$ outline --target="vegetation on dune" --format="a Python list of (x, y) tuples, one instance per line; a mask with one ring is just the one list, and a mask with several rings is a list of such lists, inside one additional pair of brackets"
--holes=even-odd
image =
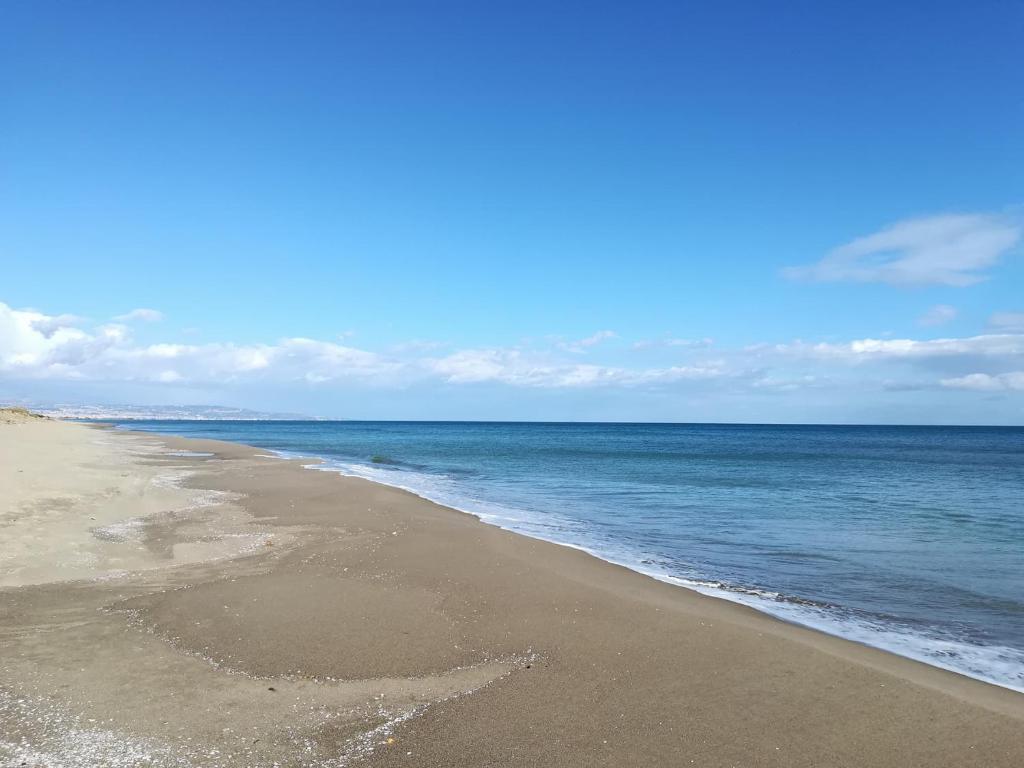
[(48, 417), (32, 412), (25, 408), (18, 406), (10, 406), (8, 407), (0, 407), (0, 422), (5, 424), (22, 423), (37, 420), (42, 420)]

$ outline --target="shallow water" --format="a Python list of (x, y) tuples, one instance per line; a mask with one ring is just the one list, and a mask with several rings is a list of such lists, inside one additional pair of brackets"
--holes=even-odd
[(578, 547), (652, 575), (757, 607), (780, 617), (1024, 691), (1024, 428), (499, 423), (154, 421), (125, 423), (128, 428), (238, 441), (287, 454), (322, 457), (327, 468), (397, 485), (515, 531)]

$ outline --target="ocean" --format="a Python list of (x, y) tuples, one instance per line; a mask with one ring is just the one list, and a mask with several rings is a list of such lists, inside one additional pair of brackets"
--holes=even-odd
[(784, 619), (1024, 692), (1024, 428), (675, 424), (208, 421), (130, 421), (123, 428), (242, 442), (290, 456), (319, 457), (325, 469), (401, 487), (509, 530), (579, 548), (660, 579), (745, 604)]

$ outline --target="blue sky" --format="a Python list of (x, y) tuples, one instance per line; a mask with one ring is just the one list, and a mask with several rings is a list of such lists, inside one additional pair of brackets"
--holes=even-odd
[(1024, 7), (1017, 3), (505, 3), (15, 3), (5, 6), (0, 53), (0, 398), (51, 401), (229, 404), (340, 417), (982, 423), (1024, 423), (1024, 80), (1019, 76)]

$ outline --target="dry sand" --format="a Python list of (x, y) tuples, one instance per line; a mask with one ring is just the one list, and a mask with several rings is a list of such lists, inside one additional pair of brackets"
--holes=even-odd
[(607, 564), (580, 552), (502, 531), (399, 490), (262, 456), (256, 449), (225, 443), (117, 433), (49, 420), (0, 425), (0, 664), (0, 766), (528, 766), (1024, 766), (1024, 696), (799, 627)]

